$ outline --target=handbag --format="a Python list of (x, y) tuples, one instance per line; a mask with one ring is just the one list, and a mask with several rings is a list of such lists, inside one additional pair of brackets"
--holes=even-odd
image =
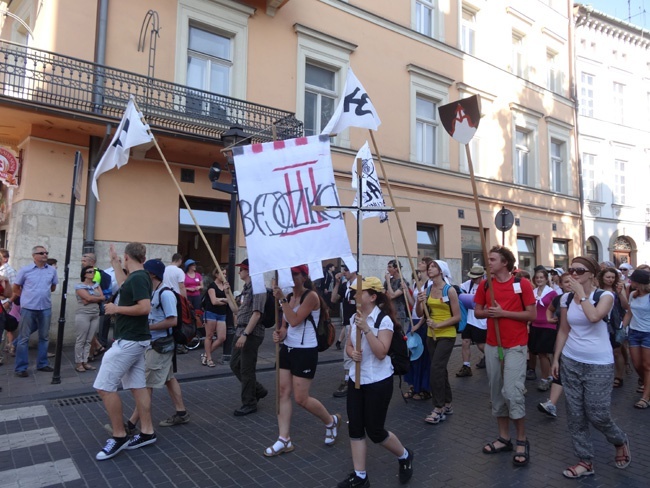
[(175, 342), (173, 336), (168, 336), (164, 337), (154, 340), (156, 341), (151, 342), (151, 346), (153, 350), (160, 354), (165, 354), (172, 353), (175, 349)]
[(4, 306), (0, 305), (0, 308), (2, 308), (2, 314), (0, 314), (0, 330), (4, 329), (5, 331), (9, 332), (13, 332), (17, 330), (18, 326), (18, 321), (15, 317), (11, 315), (5, 310)]

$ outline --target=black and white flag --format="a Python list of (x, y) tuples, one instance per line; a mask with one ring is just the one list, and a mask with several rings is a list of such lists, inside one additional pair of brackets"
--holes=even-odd
[[(362, 159), (362, 208), (385, 207), (385, 203), (372, 155), (367, 140), (356, 155), (355, 162), (352, 167), (352, 188), (358, 189), (358, 175), (356, 169), (356, 159)], [(374, 217), (379, 217), (381, 223), (385, 222), (388, 218), (387, 212), (383, 211), (371, 212), (373, 211), (363, 211), (363, 219)], [(356, 195), (353, 206), (358, 206), (358, 199)], [(352, 213), (356, 218), (356, 213)]]
[(350, 67), (348, 70), (344, 93), (332, 117), (322, 132), (322, 135), (337, 134), (349, 127), (356, 127), (377, 130), (381, 122), (373, 105), (366, 91), (354, 74)]

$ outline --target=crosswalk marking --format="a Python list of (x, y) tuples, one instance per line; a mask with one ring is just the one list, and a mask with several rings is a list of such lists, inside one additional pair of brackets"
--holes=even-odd
[(56, 442), (60, 441), (60, 437), (53, 427), (45, 428), (9, 434), (0, 435), (0, 452), (23, 448), (38, 445)]
[(44, 405), (38, 405), (37, 406), (25, 407), (16, 408), (7, 410), (0, 410), (0, 422), (14, 421), (22, 419), (33, 418), (47, 415), (47, 411)]
[[(81, 479), (80, 474), (71, 458), (61, 459), (61, 460), (44, 462), (18, 468), (2, 470), (5, 466), (0, 467), (0, 488), (41, 488)], [(22, 449), (59, 442), (62, 440), (54, 427), (40, 428), (0, 435), (0, 454), (11, 450), (13, 455), (22, 455), (20, 449)], [(4, 432), (16, 429), (3, 427), (22, 420), (48, 416), (45, 405), (35, 405), (4, 410), (0, 410), (0, 426)]]
[(76, 480), (82, 478), (71, 459), (64, 459), (57, 461), (47, 462), (21, 468), (13, 469), (0, 472), (0, 488), (44, 487)]

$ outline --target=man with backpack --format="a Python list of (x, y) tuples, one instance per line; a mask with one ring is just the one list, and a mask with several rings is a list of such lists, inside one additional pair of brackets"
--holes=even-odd
[[(178, 323), (177, 301), (176, 296), (172, 290), (162, 286), (165, 269), (165, 265), (159, 260), (155, 259), (144, 262), (144, 270), (148, 272), (152, 282), (151, 307), (148, 318), (149, 326), (151, 333), (151, 347), (145, 351), (145, 370), (146, 386), (151, 399), (154, 388), (166, 387), (175, 408), (175, 413), (167, 419), (160, 422), (158, 426), (165, 427), (188, 423), (190, 419), (183, 402), (180, 385), (174, 375), (174, 367), (173, 362), (175, 344), (172, 329)], [(130, 430), (134, 430), (139, 418), (137, 407), (130, 418), (127, 425)]]
[(264, 339), (265, 329), (261, 319), (264, 310), (267, 293), (253, 294), (248, 259), (244, 259), (241, 263), (236, 265), (239, 269), (239, 276), (245, 284), (240, 296), (239, 310), (237, 316), (237, 324), (235, 332), (235, 343), (231, 358), (230, 368), (241, 383), (241, 394), (242, 406), (234, 411), (234, 416), (244, 416), (257, 412), (257, 402), (268, 395), (268, 390), (256, 380), (256, 367), (259, 348)]
[[(526, 466), (529, 461), (529, 445), (525, 431), (525, 383), (528, 336), (527, 323), (536, 317), (535, 299), (531, 283), (527, 280), (519, 280), (510, 273), (514, 269), (515, 259), (514, 254), (507, 247), (495, 246), (490, 250), (488, 261), (491, 273), (494, 299), (492, 302), (486, 281), (478, 287), (475, 297), (475, 316), (480, 319), (487, 318), (487, 341), (485, 347), (486, 368), (491, 398), (493, 416), (497, 417), (499, 434), (498, 439), (483, 446), (483, 453), (490, 454), (513, 451), (513, 444), (510, 438), (510, 419), (516, 427), (516, 445), (513, 461), (514, 466)], [(497, 319), (501, 343), (497, 342), (496, 323)]]

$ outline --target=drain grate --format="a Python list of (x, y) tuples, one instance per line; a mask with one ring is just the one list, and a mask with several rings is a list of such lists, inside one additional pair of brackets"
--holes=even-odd
[(58, 407), (79, 405), (93, 403), (101, 402), (102, 401), (99, 395), (89, 395), (87, 396), (82, 396), (60, 399), (53, 401), (54, 405)]

